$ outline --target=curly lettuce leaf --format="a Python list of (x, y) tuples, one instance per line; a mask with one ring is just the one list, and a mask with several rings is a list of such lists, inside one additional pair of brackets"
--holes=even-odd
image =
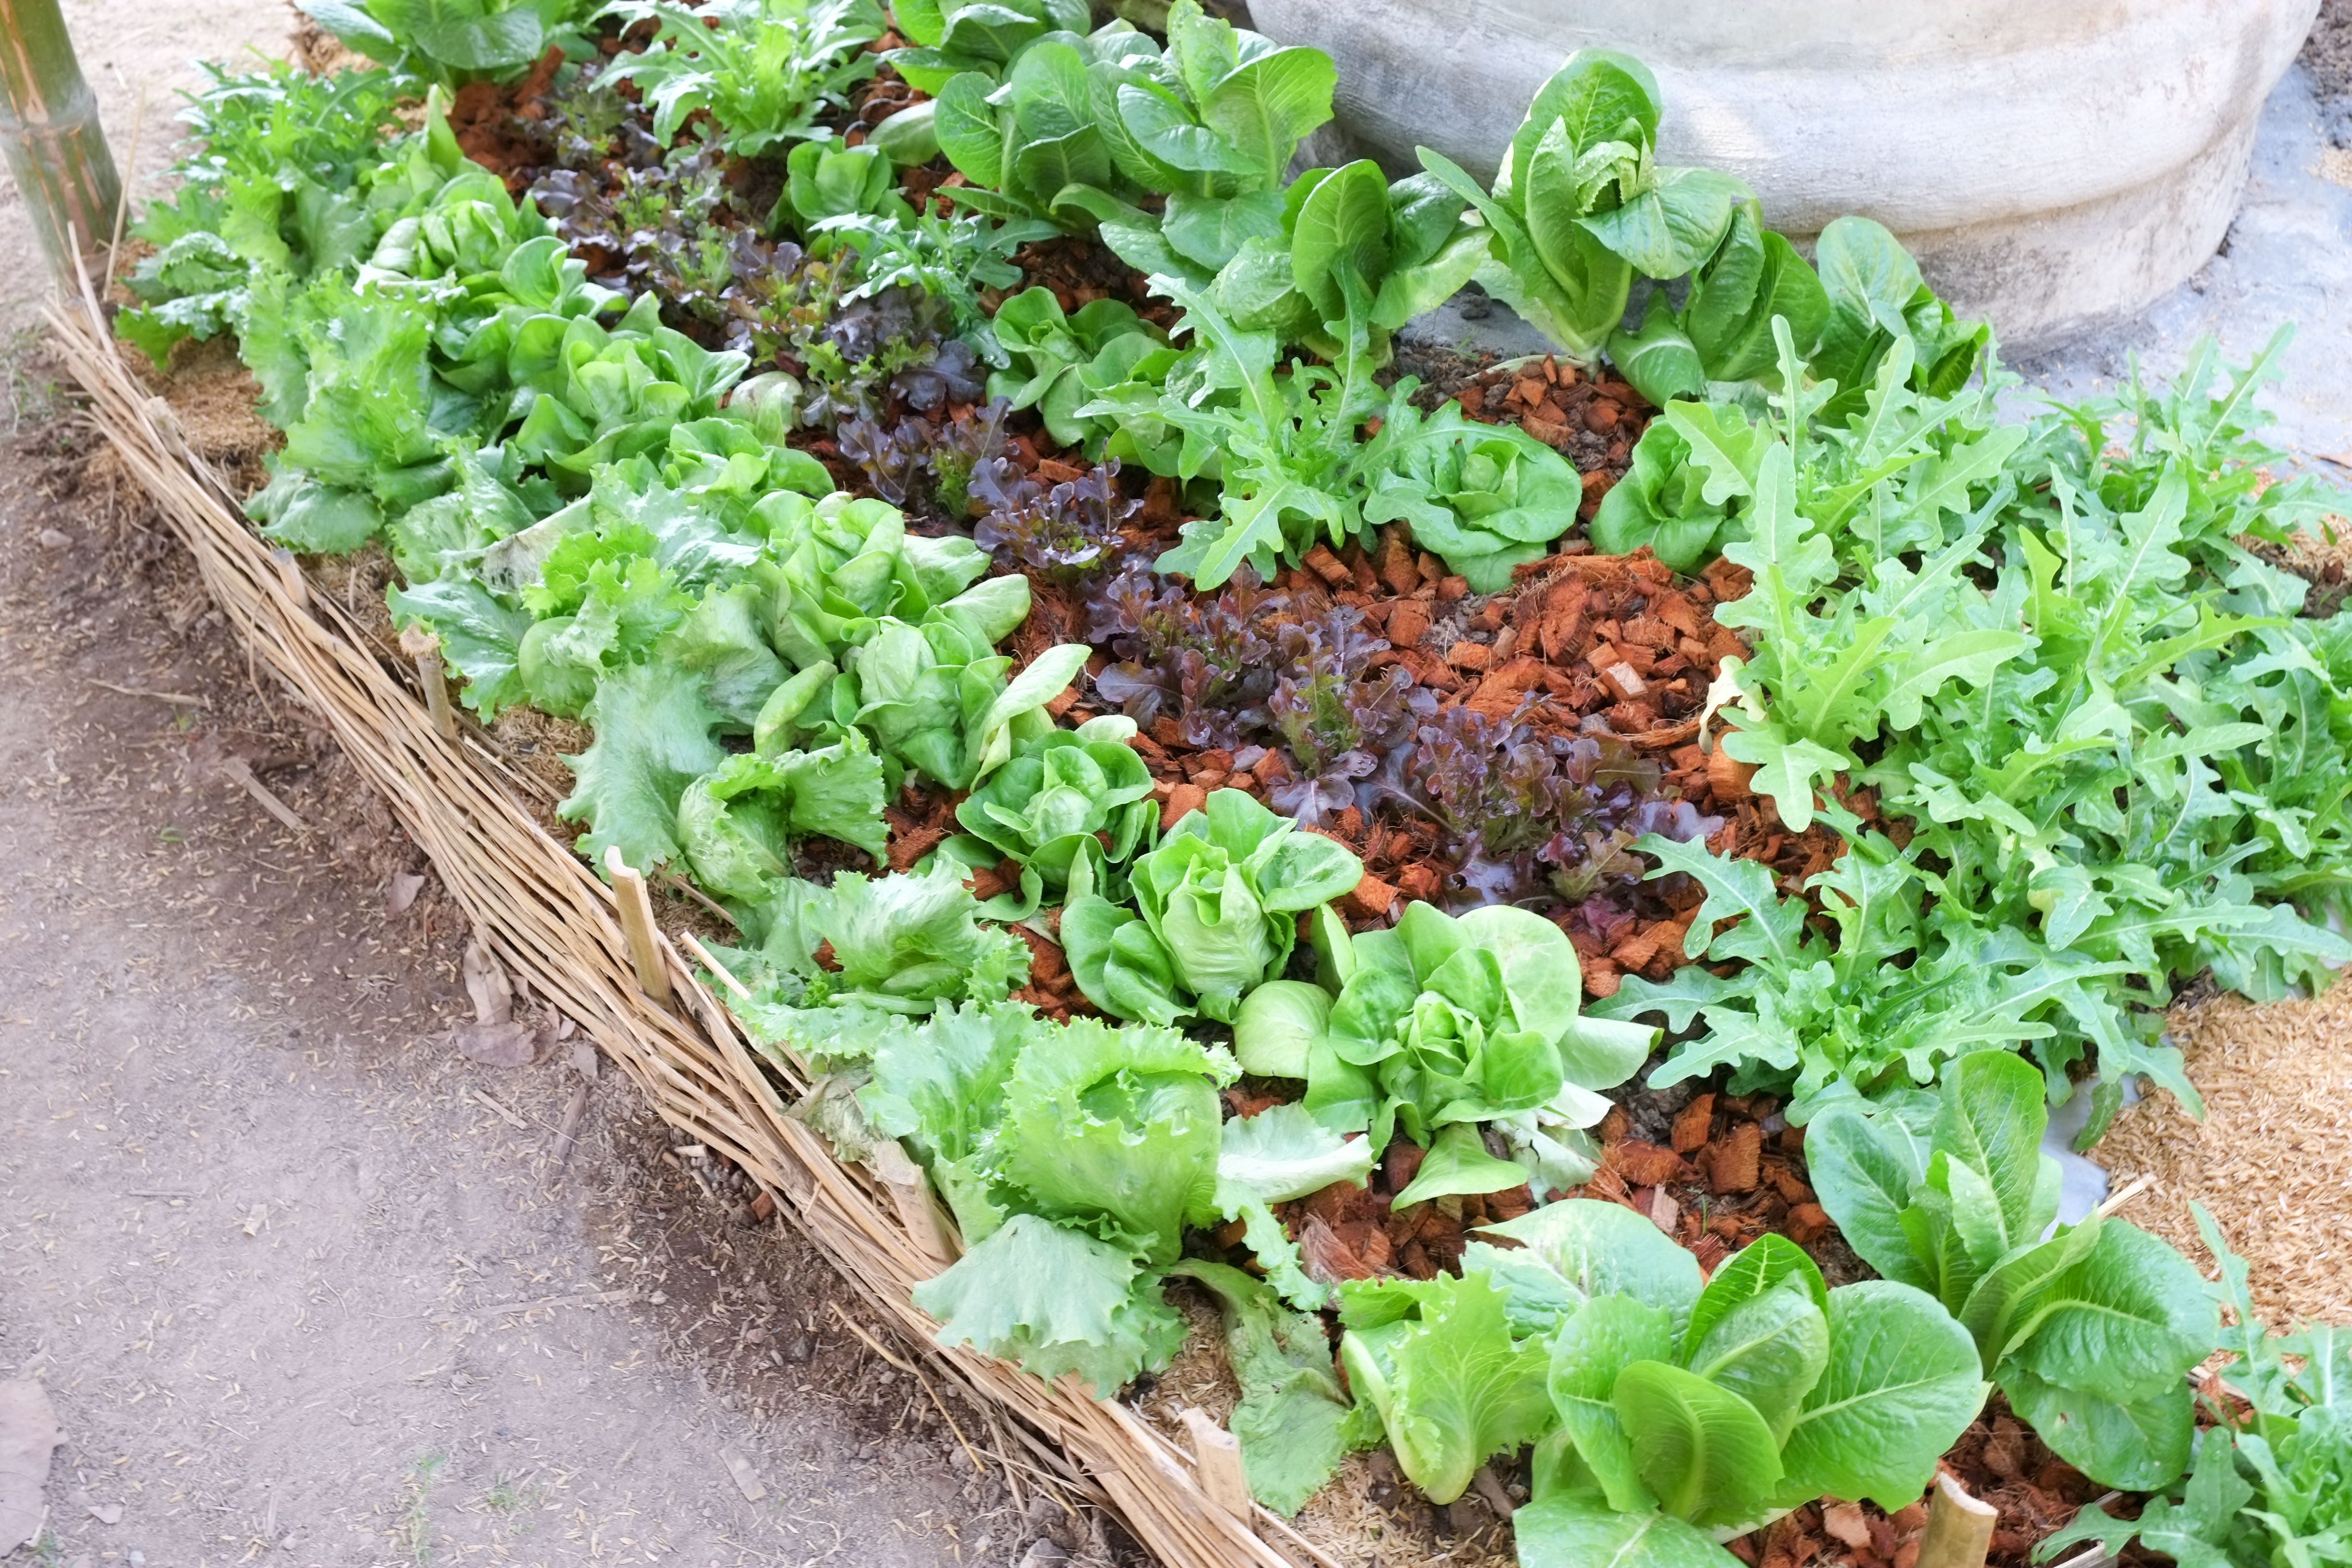
[(984, 1353), (1014, 1362), (1047, 1382), (1071, 1373), (1097, 1397), (1108, 1397), (1144, 1372), (1164, 1369), (1183, 1343), (1184, 1320), (1162, 1299), (1156, 1272), (1147, 1271), (1131, 1251), (1035, 1215), (1015, 1214), (945, 1272), (913, 1288), (914, 1304), (941, 1321), (937, 1340), (945, 1346), (969, 1344)]

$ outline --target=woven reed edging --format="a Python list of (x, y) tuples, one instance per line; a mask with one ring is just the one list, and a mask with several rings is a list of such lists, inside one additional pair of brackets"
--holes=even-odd
[[(87, 294), (79, 308), (47, 310), (62, 359), (92, 399), (95, 420), (194, 556), (209, 593), (252, 651), (330, 722), (345, 752), (423, 847), (490, 950), (562, 1009), (631, 1077), (662, 1117), (735, 1161), (774, 1198), (875, 1310), (928, 1349), (929, 1363), (1012, 1431), (1024, 1453), (993, 1455), (1009, 1467), (1038, 1471), (1106, 1506), (1166, 1568), (1294, 1568), (1293, 1560), (1214, 1505), (1194, 1479), (1192, 1459), (1116, 1401), (1089, 1401), (1066, 1380), (1050, 1387), (999, 1360), (933, 1343), (936, 1322), (911, 1304), (910, 1288), (935, 1271), (868, 1173), (839, 1163), (819, 1137), (786, 1115), (783, 1096), (667, 939), (659, 946), (684, 1015), (657, 1006), (636, 984), (610, 889), (516, 803), (521, 778), (468, 721), (455, 743), (437, 733), (410, 669), (387, 669), (332, 598), (310, 594), (291, 557), (273, 551), (252, 531), (220, 478), (185, 445), (168, 404), (150, 395), (120, 357)], [(1255, 1522), (1300, 1556), (1338, 1567), (1261, 1508)]]

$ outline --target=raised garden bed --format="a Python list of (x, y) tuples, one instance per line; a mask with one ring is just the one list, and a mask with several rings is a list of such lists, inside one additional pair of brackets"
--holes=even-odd
[[(1174, 6), (1166, 40), (1055, 8), (741, 5), (415, 34), (337, 9), (343, 41), (399, 68), (226, 81), (198, 107), (208, 146), (111, 301), (151, 374), (68, 321), (77, 370), (254, 645), (332, 719), (486, 930), (677, 1119), (742, 1165), (1030, 1448), (1169, 1563), (1517, 1559), (1918, 1563), (1938, 1466), (2000, 1511), (1979, 1543), (2005, 1565), (2096, 1534), (2089, 1500), (2126, 1515), (2240, 1463), (2299, 1541), (2338, 1522), (2260, 1472), (2242, 1433), (2326, 1463), (2334, 1342), (2224, 1331), (2197, 1269), (2121, 1216), (2067, 1214), (2038, 1149), (2050, 1104), (2088, 1096), (2096, 1139), (2135, 1080), (2195, 1100), (2159, 1023), (2174, 985), (2203, 973), (2264, 1000), (2323, 984), (2352, 949), (2325, 923), (2344, 887), (2352, 645), (2277, 561), (2325, 497), (2260, 475), (2247, 372), (2004, 427), (1985, 331), (1952, 317), (1883, 229), (1848, 219), (1802, 261), (1727, 176), (1656, 166), (1654, 88), (1622, 57), (1576, 56), (1539, 94), (1492, 190), (1444, 162), (1394, 184), (1367, 163), (1287, 178), (1295, 146), (1329, 111), (1330, 66)], [(232, 336), (282, 447), (233, 488), (189, 451), (171, 401), (195, 340)], [(1557, 353), (1500, 366), (1394, 351), (1396, 329), (1475, 277), (1556, 340)], [(2228, 1385), (2189, 1378), (2219, 1347), (2240, 1356)]]

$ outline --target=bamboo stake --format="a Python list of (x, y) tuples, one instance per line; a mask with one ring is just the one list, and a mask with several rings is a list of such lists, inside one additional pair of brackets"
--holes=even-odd
[(937, 1266), (933, 1272), (944, 1271), (959, 1257), (936, 1210), (927, 1178), (897, 1142), (885, 1141), (877, 1144), (869, 1163), (888, 1194), (911, 1240)]
[(57, 0), (0, 0), (0, 145), (62, 295), (70, 300), (82, 292), (75, 279), (83, 248), (110, 233), (123, 195), (121, 182), (99, 121), (96, 99), (80, 72)]
[(1252, 1518), (1252, 1499), (1245, 1479), (1236, 1439), (1201, 1410), (1188, 1406), (1181, 1413), (1193, 1452), (1198, 1481), (1211, 1502), (1247, 1527)]
[(444, 661), (440, 654), (438, 637), (420, 626), (411, 626), (401, 634), (401, 648), (414, 660), (434, 730), (446, 741), (456, 742), (458, 738), (457, 721), (448, 697)]
[(1917, 1561), (1917, 1568), (1983, 1568), (2000, 1512), (1994, 1506), (1973, 1498), (1958, 1484), (1948, 1471), (1938, 1471)]
[(650, 901), (643, 876), (626, 866), (617, 844), (605, 848), (604, 865), (617, 900), (618, 911), (629, 956), (642, 989), (658, 1005), (666, 1008), (672, 1005), (673, 994), (660, 952)]

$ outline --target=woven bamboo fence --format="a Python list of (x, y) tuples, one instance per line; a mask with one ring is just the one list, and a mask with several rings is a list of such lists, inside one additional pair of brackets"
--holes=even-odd
[(821, 1138), (787, 1114), (788, 1100), (806, 1090), (805, 1076), (764, 1065), (668, 939), (641, 924), (637, 952), (658, 971), (641, 982), (619, 897), (521, 805), (530, 788), (478, 727), (449, 714), (445, 688), (428, 703), (418, 668), (372, 654), (356, 623), (330, 595), (311, 594), (294, 557), (264, 542), (244, 520), (237, 497), (184, 440), (167, 400), (152, 395), (120, 356), (87, 281), (80, 302), (47, 311), (62, 360), (90, 397), (96, 422), (194, 555), (211, 596), (250, 649), (330, 722), (345, 752), (420, 845), (491, 952), (570, 1016), (668, 1121), (740, 1165), (882, 1317), (926, 1349), (925, 1363), (988, 1415), (997, 1446), (986, 1452), (1013, 1476), (1042, 1477), (1108, 1510), (1165, 1568), (1292, 1568), (1302, 1561), (1339, 1567), (1273, 1514), (1232, 1495), (1229, 1438), (1203, 1464), (1115, 1400), (1090, 1400), (1066, 1377), (1052, 1386), (998, 1359), (934, 1342), (937, 1323), (910, 1302), (910, 1289), (943, 1266), (928, 1202), (907, 1203), (904, 1169), (876, 1173), (840, 1163)]

